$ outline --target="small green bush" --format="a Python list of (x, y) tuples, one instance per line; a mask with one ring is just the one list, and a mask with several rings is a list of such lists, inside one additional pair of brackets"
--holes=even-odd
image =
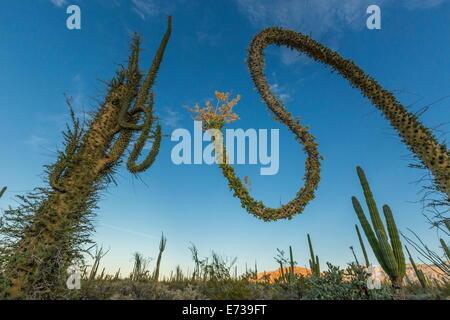
[(340, 268), (329, 263), (327, 263), (328, 269), (319, 277), (314, 277), (308, 278), (306, 292), (304, 299), (313, 300), (356, 300), (393, 299), (393, 295), (391, 289), (388, 287), (383, 285), (380, 289), (369, 289), (367, 286), (367, 282), (369, 275), (363, 267), (352, 264), (345, 270), (340, 269)]

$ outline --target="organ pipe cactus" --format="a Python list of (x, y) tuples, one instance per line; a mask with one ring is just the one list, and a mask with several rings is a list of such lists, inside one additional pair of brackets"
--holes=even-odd
[(428, 286), (428, 282), (422, 270), (418, 269), (407, 247), (405, 246), (410, 262), (413, 268), (420, 283), (423, 288), (425, 288)]
[(318, 256), (314, 254), (314, 252), (310, 236), (311, 235), (307, 234), (308, 243), (310, 252), (310, 258), (309, 263), (311, 272), (313, 276), (320, 276), (320, 267), (319, 260)]
[[(59, 288), (64, 288), (67, 267), (72, 263), (79, 251), (75, 246), (79, 238), (75, 233), (81, 230), (86, 231), (85, 223), (89, 223), (89, 217), (98, 199), (98, 194), (112, 179), (112, 175), (130, 148), (129, 156), (125, 166), (132, 173), (143, 172), (152, 165), (159, 151), (161, 139), (161, 129), (153, 112), (154, 97), (153, 87), (171, 32), (171, 17), (169, 17), (166, 31), (147, 74), (143, 76), (139, 69), (139, 57), (141, 42), (138, 35), (134, 35), (127, 68), (122, 67), (108, 85), (108, 91), (102, 104), (84, 130), (72, 113), (75, 128), (65, 133), (66, 143), (64, 152), (60, 152), (56, 163), (48, 167), (48, 182), (50, 186), (46, 191), (41, 201), (31, 208), (31, 214), (23, 229), (16, 234), (17, 242), (11, 246), (13, 250), (6, 274), (10, 285), (8, 292), (9, 297), (51, 297)], [(147, 142), (153, 142), (151, 149), (141, 162), (138, 161)]]
[[(361, 167), (357, 167), (357, 171), (369, 211), (372, 224), (372, 227), (368, 221), (360, 204), (356, 197), (352, 197), (353, 206), (359, 220), (367, 238), (378, 261), (383, 269), (389, 277), (394, 288), (399, 289), (402, 287), (402, 282), (406, 272), (405, 258), (403, 252), (397, 228), (390, 208), (386, 205), (382, 206), (386, 222), (388, 233), (383, 224), (374, 199), (364, 172)], [(390, 242), (387, 240), (389, 235)]]
[(437, 189), (447, 195), (450, 202), (450, 153), (447, 149), (445, 144), (440, 144), (430, 130), (423, 125), (415, 114), (408, 112), (404, 106), (400, 104), (393, 94), (379, 85), (377, 81), (369, 76), (351, 60), (343, 58), (336, 52), (328, 48), (306, 35), (293, 31), (277, 27), (269, 27), (255, 35), (248, 50), (248, 57), (247, 62), (253, 82), (262, 98), (277, 120), (287, 126), (307, 154), (304, 177), (304, 185), (297, 193), (294, 199), (278, 208), (270, 208), (251, 197), (247, 188), (235, 174), (234, 169), (225, 162), (220, 165), (223, 175), (228, 181), (229, 187), (241, 201), (241, 205), (250, 213), (266, 221), (284, 218), (289, 218), (303, 211), (306, 205), (313, 199), (320, 180), (320, 163), (321, 157), (318, 151), (318, 145), (306, 126), (301, 125), (298, 117), (295, 121), (292, 115), (285, 107), (283, 101), (272, 92), (264, 74), (265, 61), (264, 56), (264, 49), (270, 45), (285, 46), (303, 53), (316, 61), (331, 67), (350, 82), (351, 86), (360, 90), (363, 96), (367, 97), (382, 113), (399, 135), (402, 141), (418, 160), (432, 173)]
[(292, 248), (293, 247), (289, 246), (290, 265), (290, 272), (292, 277), (294, 276), (295, 272), (295, 262), (293, 256)]
[(361, 234), (357, 225), (355, 223), (355, 227), (359, 241), (364, 257), (367, 268), (368, 266), (369, 268), (370, 264), (367, 253), (363, 240)]

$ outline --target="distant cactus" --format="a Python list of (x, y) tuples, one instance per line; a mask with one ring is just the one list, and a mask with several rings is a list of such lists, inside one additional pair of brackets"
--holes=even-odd
[(308, 243), (310, 252), (310, 258), (309, 263), (311, 272), (313, 276), (320, 276), (320, 267), (319, 260), (318, 256), (314, 254), (314, 252), (310, 236), (311, 235), (307, 234)]
[(164, 237), (164, 234), (162, 234), (159, 247), (159, 252), (156, 264), (156, 267), (153, 275), (153, 279), (156, 281), (158, 281), (160, 272), (160, 266), (162, 255), (165, 249), (167, 241), (167, 238)]
[(7, 187), (3, 187), (0, 191), (0, 198), (1, 198), (7, 189)]
[(92, 255), (93, 260), (93, 264), (90, 271), (88, 279), (90, 281), (92, 281), (96, 279), (97, 274), (101, 259), (109, 252), (109, 250), (105, 252), (103, 249), (103, 247), (98, 248), (97, 246), (96, 249), (96, 250), (93, 256)]
[(351, 246), (349, 247), (352, 252), (354, 258), (357, 266), (358, 266), (360, 265), (356, 255), (354, 251), (354, 250), (353, 246)]
[(291, 276), (293, 276), (295, 272), (295, 262), (293, 256), (292, 248), (293, 247), (289, 246), (290, 262), (290, 270)]
[(281, 274), (280, 279), (282, 279), (282, 281), (286, 281), (286, 277), (284, 267), (283, 262), (279, 262), (280, 266), (280, 268)]
[[(127, 68), (121, 68), (108, 86), (108, 93), (85, 131), (71, 110), (74, 127), (65, 133), (65, 152), (60, 152), (56, 163), (48, 167), (48, 182), (51, 188), (45, 189), (39, 200), (31, 206), (29, 199), (24, 210), (31, 212), (23, 223), (22, 229), (16, 227), (14, 236), (18, 241), (11, 246), (12, 250), (7, 272), (8, 279), (11, 285), (8, 291), (9, 297), (50, 297), (57, 293), (57, 289), (64, 288), (67, 267), (79, 256), (79, 248), (87, 240), (92, 229), (90, 219), (98, 199), (98, 192), (107, 186), (113, 180), (112, 176), (131, 146), (126, 166), (131, 173), (143, 172), (152, 165), (159, 151), (161, 139), (161, 129), (153, 112), (154, 97), (152, 88), (171, 33), (171, 17), (169, 17), (167, 29), (148, 72), (144, 78), (139, 69), (139, 55), (141, 42), (138, 35), (134, 35)], [(139, 158), (147, 142), (153, 142), (150, 152), (138, 163)], [(14, 221), (14, 211), (10, 211)], [(82, 231), (86, 236), (79, 236)]]
[[(405, 259), (397, 228), (390, 208), (386, 205), (382, 206), (387, 225), (388, 233), (386, 231), (380, 216), (374, 199), (363, 170), (357, 166), (357, 171), (369, 211), (373, 229), (368, 221), (359, 202), (356, 197), (352, 197), (353, 206), (356, 213), (367, 238), (378, 261), (383, 269), (391, 280), (393, 287), (397, 289), (401, 289), (403, 279), (406, 273)], [(388, 241), (388, 234), (390, 239), (390, 244)]]
[(355, 227), (360, 244), (364, 257), (367, 268), (368, 267), (370, 266), (370, 262), (368, 258), (367, 251), (366, 251), (364, 243), (358, 227), (355, 223)]
[(130, 275), (130, 280), (133, 281), (139, 282), (147, 279), (149, 275), (149, 271), (147, 270), (148, 264), (149, 264), (151, 259), (149, 258), (145, 258), (142, 253), (136, 252), (133, 255), (134, 260), (134, 264), (133, 269)]
[(425, 288), (428, 286), (428, 282), (422, 270), (418, 269), (407, 247), (405, 245), (405, 248), (408, 254), (410, 262), (413, 268), (420, 283), (423, 288)]
[(118, 271), (117, 271), (112, 279), (112, 280), (116, 281), (120, 279), (120, 269), (119, 267)]

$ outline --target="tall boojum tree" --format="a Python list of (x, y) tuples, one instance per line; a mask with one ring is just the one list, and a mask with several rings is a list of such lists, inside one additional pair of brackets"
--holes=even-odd
[[(320, 163), (321, 157), (318, 151), (318, 145), (306, 126), (301, 125), (298, 117), (294, 120), (293, 116), (285, 107), (283, 101), (272, 92), (264, 74), (265, 61), (263, 51), (270, 45), (285, 46), (303, 53), (318, 62), (328, 65), (349, 81), (351, 86), (359, 89), (363, 96), (367, 97), (391, 124), (407, 147), (420, 162), (425, 167), (432, 173), (436, 189), (447, 195), (450, 204), (450, 154), (444, 143), (440, 144), (430, 130), (423, 126), (416, 115), (407, 111), (405, 107), (397, 101), (394, 95), (380, 86), (375, 79), (370, 77), (352, 61), (342, 57), (336, 52), (328, 48), (306, 35), (294, 31), (276, 27), (269, 27), (255, 35), (249, 47), (247, 64), (253, 81), (263, 100), (274, 115), (276, 120), (286, 125), (307, 154), (304, 177), (305, 184), (297, 193), (294, 199), (278, 208), (267, 208), (262, 201), (257, 201), (251, 196), (247, 187), (235, 173), (234, 168), (227, 163), (225, 154), (222, 163), (218, 163), (224, 176), (228, 181), (229, 188), (234, 192), (234, 196), (240, 199), (242, 207), (255, 216), (266, 221), (288, 218), (302, 212), (308, 203), (313, 199), (320, 180)], [(214, 126), (210, 126), (206, 129), (217, 129), (222, 130), (224, 123), (217, 123), (213, 122)]]
[[(133, 37), (127, 69), (122, 67), (108, 85), (108, 91), (104, 101), (91, 120), (86, 124), (86, 128), (76, 119), (72, 110), (73, 127), (65, 131), (65, 150), (60, 152), (57, 160), (54, 164), (47, 167), (49, 188), (42, 189), (38, 200), (23, 197), (26, 203), (21, 212), (10, 210), (5, 213), (6, 217), (13, 218), (3, 231), (11, 237), (6, 275), (10, 285), (6, 293), (11, 297), (52, 297), (64, 284), (67, 267), (79, 256), (80, 246), (87, 239), (79, 234), (89, 231), (90, 218), (98, 198), (98, 192), (103, 189), (111, 182), (114, 171), (122, 161), (124, 155), (131, 146), (126, 166), (131, 173), (143, 172), (152, 165), (159, 151), (162, 133), (153, 111), (154, 100), (153, 87), (171, 32), (171, 17), (169, 17), (167, 29), (154, 58), (153, 63), (145, 76), (139, 71), (139, 56), (141, 41), (137, 34)], [(138, 161), (147, 142), (152, 142), (151, 149), (141, 162)], [(19, 215), (20, 219), (13, 219)]]

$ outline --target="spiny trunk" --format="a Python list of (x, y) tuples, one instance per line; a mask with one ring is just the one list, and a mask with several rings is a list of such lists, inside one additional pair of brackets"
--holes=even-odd
[[(93, 119), (89, 123), (89, 129), (81, 135), (78, 130), (77, 123), (74, 118), (74, 130), (66, 132), (66, 150), (60, 154), (57, 162), (50, 168), (48, 181), (52, 189), (48, 190), (31, 217), (25, 224), (17, 242), (13, 244), (13, 250), (9, 260), (6, 272), (10, 285), (6, 293), (12, 298), (46, 298), (57, 297), (60, 290), (64, 290), (67, 268), (80, 254), (79, 246), (86, 241), (84, 233), (89, 226), (90, 216), (97, 200), (97, 193), (106, 186), (108, 177), (119, 163), (130, 144), (134, 132), (141, 133), (133, 147), (127, 165), (129, 171), (136, 173), (144, 171), (150, 167), (159, 151), (159, 146), (161, 139), (161, 129), (159, 124), (152, 130), (156, 119), (153, 115), (153, 96), (152, 87), (162, 60), (171, 31), (171, 17), (169, 17), (167, 30), (144, 81), (141, 85), (142, 76), (138, 69), (140, 42), (138, 35), (134, 37), (127, 70), (121, 69), (109, 85), (109, 90), (104, 102)], [(147, 156), (140, 164), (135, 164), (149, 138), (153, 139), (152, 149)]]
[(87, 199), (97, 191), (91, 187), (102, 177), (102, 171), (107, 163), (106, 152), (113, 139), (114, 127), (116, 129), (118, 109), (110, 104), (104, 107), (99, 113), (96, 120), (86, 135), (84, 144), (79, 155), (83, 162), (68, 174), (60, 179), (60, 184), (64, 186), (65, 192), (53, 191), (42, 205), (34, 218), (35, 223), (30, 226), (25, 236), (18, 244), (18, 256), (14, 266), (16, 270), (11, 278), (12, 285), (9, 290), (12, 298), (23, 293), (44, 296), (52, 294), (43, 283), (64, 282), (64, 277), (71, 257), (63, 257), (69, 251), (70, 239), (66, 239), (73, 222), (78, 220), (77, 213), (83, 211), (84, 202), (77, 199)]

